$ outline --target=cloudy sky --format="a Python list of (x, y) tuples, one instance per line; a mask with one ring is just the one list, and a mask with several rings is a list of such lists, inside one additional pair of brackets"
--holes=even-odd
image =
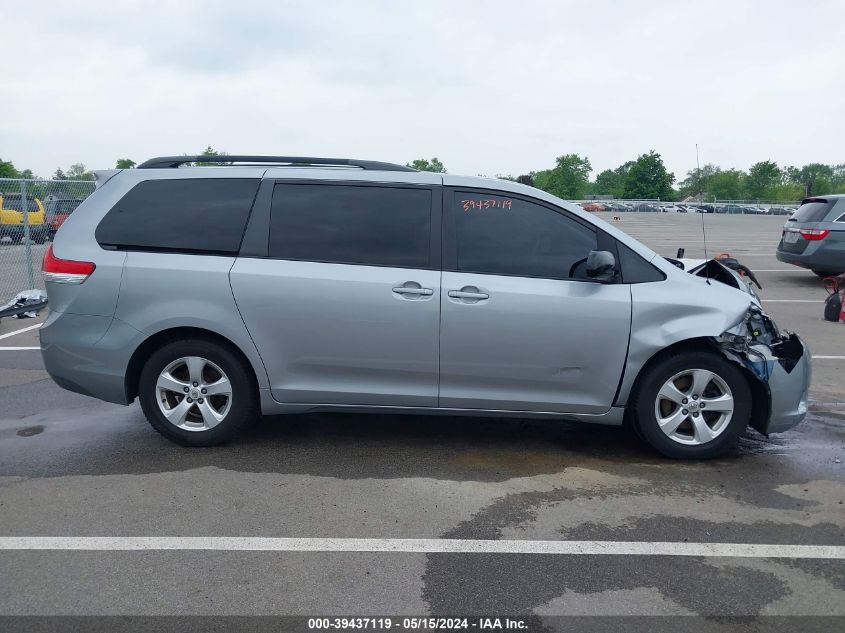
[(0, 0), (3, 46), (0, 157), (44, 176), (79, 161), (93, 168), (110, 168), (120, 156), (140, 161), (155, 155), (194, 153), (209, 145), (233, 153), (344, 156), (401, 162), (437, 155), (453, 174), (518, 174), (550, 166), (559, 154), (575, 152), (588, 156), (596, 173), (654, 148), (678, 177), (695, 166), (695, 143), (700, 145), (701, 161), (741, 168), (770, 157), (782, 165), (815, 162), (845, 163), (845, 4), (842, 0), (762, 1), (487, 1), (368, 2), (216, 0), (35, 2)]

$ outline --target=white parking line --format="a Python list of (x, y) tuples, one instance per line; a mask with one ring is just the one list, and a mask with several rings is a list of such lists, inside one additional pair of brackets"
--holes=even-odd
[(174, 550), (298, 552), (357, 552), (495, 554), (682, 556), (704, 557), (845, 559), (845, 546), (819, 545), (664, 542), (492, 540), (458, 539), (345, 538), (200, 537), (0, 537), (0, 550), (13, 551), (25, 550), (48, 551), (151, 551)]
[(767, 299), (763, 298), (762, 301), (765, 302), (775, 302), (798, 303), (822, 303), (825, 301), (822, 299), (811, 299), (813, 300), (805, 299)]
[(839, 356), (819, 355), (815, 355), (811, 357), (814, 360), (820, 359), (829, 360), (845, 360), (845, 356)]
[(19, 330), (0, 335), (0, 339), (8, 338), (31, 330), (36, 329), (41, 327), (41, 323), (39, 323)]

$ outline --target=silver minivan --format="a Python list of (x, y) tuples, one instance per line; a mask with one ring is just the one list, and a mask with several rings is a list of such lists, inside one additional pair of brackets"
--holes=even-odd
[(781, 432), (802, 421), (807, 409), (811, 357), (799, 336), (779, 331), (741, 276), (713, 259), (688, 271), (578, 207), (534, 188), (507, 181), (420, 172), (399, 165), (346, 159), (248, 156), (217, 156), (224, 166), (190, 166), (209, 157), (154, 158), (135, 169), (97, 173), (97, 190), (64, 222), (42, 264), (51, 311), (40, 331), (44, 366), (61, 387), (112, 402), (130, 405), (137, 397), (152, 426), (167, 438), (189, 446), (209, 446), (230, 440), (259, 415), (321, 411), (535, 417), (630, 426), (651, 446), (668, 457), (710, 458), (732, 447), (749, 424), (763, 434)]

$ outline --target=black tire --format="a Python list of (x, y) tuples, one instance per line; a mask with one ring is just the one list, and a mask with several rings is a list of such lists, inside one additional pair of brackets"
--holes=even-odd
[(827, 272), (815, 270), (811, 271), (821, 278), (834, 277), (838, 276), (842, 274), (841, 272), (837, 273), (831, 272)]
[[(238, 436), (250, 423), (258, 419), (260, 412), (257, 387), (251, 369), (243, 358), (229, 347), (207, 339), (197, 338), (170, 342), (152, 353), (145, 363), (140, 375), (138, 392), (142, 409), (153, 428), (168, 439), (185, 446), (198, 447), (214, 446), (226, 443)], [(227, 377), (231, 385), (231, 402), (222, 420), (215, 426), (201, 430), (187, 430), (172, 423), (164, 415), (158, 402), (157, 382), (162, 371), (178, 359), (192, 356), (201, 357), (217, 366)], [(198, 405), (191, 405), (191, 416), (201, 419)]]
[[(675, 459), (702, 459), (717, 456), (733, 449), (750, 421), (752, 409), (752, 394), (745, 375), (736, 365), (716, 354), (704, 351), (696, 351), (665, 355), (645, 369), (635, 388), (630, 405), (634, 423), (641, 437), (654, 449), (665, 456)], [(718, 434), (711, 440), (695, 445), (684, 444), (669, 437), (659, 426), (655, 410), (659, 390), (676, 374), (695, 369), (703, 369), (714, 373), (729, 387), (733, 400), (733, 412), (729, 420)], [(688, 427), (692, 435), (692, 417), (678, 428)], [(708, 417), (714, 414), (707, 410)], [(702, 410), (701, 419), (705, 417)]]

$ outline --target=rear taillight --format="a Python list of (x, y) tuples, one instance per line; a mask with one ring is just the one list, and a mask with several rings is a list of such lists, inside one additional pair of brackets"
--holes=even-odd
[(800, 232), (801, 236), (810, 241), (815, 241), (822, 240), (828, 235), (830, 231), (826, 229), (802, 229), (798, 232)]
[(74, 284), (79, 284), (83, 282), (92, 274), (96, 267), (95, 263), (60, 259), (54, 256), (52, 243), (47, 249), (44, 255), (42, 266), (42, 270), (45, 280), (57, 283)]

